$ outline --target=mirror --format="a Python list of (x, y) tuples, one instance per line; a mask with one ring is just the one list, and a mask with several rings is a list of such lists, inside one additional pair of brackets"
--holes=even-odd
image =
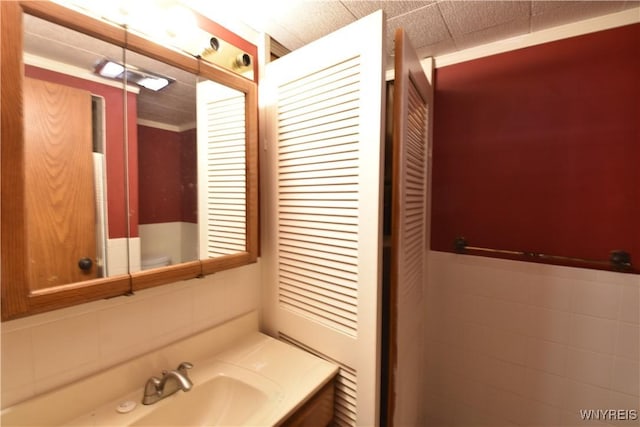
[[(148, 87), (142, 86), (135, 99), (130, 99), (126, 109), (137, 116), (136, 132), (128, 135), (128, 147), (138, 156), (129, 159), (130, 175), (137, 175), (137, 186), (134, 179), (129, 182), (129, 191), (132, 195), (131, 216), (138, 225), (130, 230), (131, 272), (146, 270), (198, 260), (197, 156), (196, 103), (196, 75), (132, 51), (127, 51), (125, 65), (129, 82), (142, 78), (149, 79)], [(167, 85), (161, 88), (154, 86), (154, 80)]]
[[(1, 176), (2, 194), (1, 234), (2, 316), (4, 320), (120, 295), (149, 287), (190, 278), (256, 262), (258, 250), (258, 216), (257, 85), (254, 81), (195, 57), (165, 47), (118, 26), (102, 21), (52, 2), (0, 2), (3, 18), (0, 27), (2, 38), (2, 91), (0, 112), (2, 116)], [(215, 182), (221, 195), (227, 186), (234, 186), (232, 192), (242, 195), (237, 205), (235, 233), (241, 245), (218, 254), (198, 253), (198, 241), (210, 241), (216, 234), (199, 238), (193, 234), (202, 224), (195, 195), (198, 190), (201, 210), (213, 205), (210, 192), (193, 180), (199, 169), (192, 163), (195, 155), (201, 163), (202, 155), (193, 151), (194, 139), (202, 130), (187, 126), (194, 114), (194, 100), (199, 80), (209, 86), (221, 85), (231, 89), (245, 101), (237, 105), (236, 112), (245, 111), (237, 127), (244, 127), (235, 139), (233, 150), (244, 154), (244, 165), (236, 152), (233, 166), (245, 174), (234, 175), (230, 170), (223, 171)], [(167, 187), (160, 184), (159, 165), (145, 153), (159, 154), (159, 146), (139, 149), (151, 139), (166, 142), (166, 138), (155, 138), (154, 131), (167, 129), (150, 123), (162, 123), (180, 135), (177, 139), (189, 139), (188, 148), (180, 151), (179, 177), (171, 178), (183, 202), (178, 216), (155, 219), (153, 215), (166, 214), (170, 207)], [(75, 257), (71, 269), (81, 269), (81, 277), (63, 276), (63, 269), (49, 269), (42, 273), (32, 273), (33, 267), (57, 257), (60, 246), (68, 243), (71, 231), (84, 238), (69, 246), (94, 248), (95, 252)], [(176, 95), (172, 101), (147, 96), (146, 87), (130, 73), (134, 67), (171, 77), (175, 88), (184, 86), (190, 94), (184, 98)], [(162, 247), (167, 241), (181, 248), (170, 265), (142, 270), (141, 256)], [(128, 82), (100, 77), (96, 73), (105, 58), (129, 65)], [(58, 82), (39, 83), (43, 101), (32, 102), (34, 76), (54, 73), (67, 75)], [(46, 129), (47, 133), (36, 138), (52, 144), (51, 155), (25, 141), (37, 129)], [(180, 233), (155, 230), (157, 224), (180, 222)], [(22, 109), (41, 104), (53, 108), (40, 117)], [(65, 103), (81, 91), (82, 107), (72, 111)], [(79, 78), (92, 84), (92, 90), (75, 88), (69, 83)], [(156, 204), (143, 211), (141, 194), (154, 196)], [(64, 72), (45, 67), (44, 63), (65, 63)], [(81, 149), (67, 147), (67, 139), (76, 139), (78, 133)], [(25, 207), (43, 199), (51, 201), (48, 207)], [(95, 91), (98, 85), (112, 88), (115, 95)], [(43, 236), (48, 234), (57, 239), (58, 246), (47, 243)], [(26, 159), (30, 152), (38, 153), (39, 163)], [(82, 70), (81, 77), (70, 75), (67, 69)], [(30, 243), (29, 234), (34, 230), (41, 234)], [(50, 189), (37, 193), (34, 188), (48, 184)], [(222, 217), (214, 217), (213, 224), (223, 225)], [(51, 206), (61, 209), (59, 214), (51, 215)], [(50, 168), (47, 174), (42, 173), (42, 164)], [(35, 57), (45, 57), (38, 66)], [(164, 119), (157, 116), (164, 107)], [(169, 103), (177, 105), (170, 113)], [(93, 159), (102, 155), (102, 162)], [(223, 214), (231, 216), (229, 208)]]
[[(23, 20), (24, 32), (24, 59), (25, 169), (25, 184), (28, 190), (25, 210), (30, 282), (38, 288), (62, 285), (75, 282), (128, 273), (126, 208), (125, 203), (125, 159), (123, 83), (103, 78), (94, 73), (95, 66), (105, 57), (122, 60), (123, 48), (25, 13)], [(127, 114), (126, 121), (136, 120)]]

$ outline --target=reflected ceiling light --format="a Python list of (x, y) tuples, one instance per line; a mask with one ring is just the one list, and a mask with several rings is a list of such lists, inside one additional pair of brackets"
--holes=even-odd
[(167, 79), (159, 77), (144, 77), (137, 81), (136, 82), (138, 85), (150, 90), (158, 91), (169, 85), (171, 83)]
[(133, 83), (146, 89), (157, 91), (161, 90), (175, 81), (174, 79), (130, 66), (125, 69), (123, 65), (111, 60), (104, 59), (95, 66), (94, 72), (99, 75), (111, 79), (123, 81), (126, 79), (126, 83)]
[(99, 70), (96, 70), (100, 76), (116, 79), (123, 74), (124, 70), (123, 66), (117, 63), (111, 61), (105, 60)]

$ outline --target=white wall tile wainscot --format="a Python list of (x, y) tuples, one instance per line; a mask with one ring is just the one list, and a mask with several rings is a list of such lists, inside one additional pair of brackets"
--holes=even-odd
[(141, 291), (132, 296), (104, 300), (2, 323), (1, 328), (2, 384), (1, 407), (5, 408), (36, 395), (101, 371), (107, 368), (219, 324), (258, 308), (261, 276), (259, 263), (157, 288)]
[[(640, 413), (640, 277), (636, 275), (436, 252), (431, 252), (428, 297), (428, 394), (425, 398), (432, 426), (467, 425), (509, 426), (513, 425), (566, 426), (638, 425)], [(607, 410), (594, 414), (592, 420), (584, 420), (580, 411)]]

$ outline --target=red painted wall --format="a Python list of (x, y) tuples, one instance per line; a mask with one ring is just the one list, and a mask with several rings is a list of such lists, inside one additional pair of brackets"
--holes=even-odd
[(198, 206), (197, 201), (197, 131), (195, 128), (181, 133), (181, 167), (182, 197), (182, 220), (186, 222), (197, 223)]
[(622, 249), (630, 252), (636, 264), (640, 263), (640, 23), (619, 28), (545, 44), (437, 69), (436, 73), (434, 113), (432, 249), (452, 252), (454, 237), (465, 236), (471, 246), (518, 250), (606, 261), (611, 250)]
[[(61, 84), (89, 91), (95, 95), (104, 97), (106, 109), (105, 116), (107, 179), (108, 233), (110, 238), (118, 238), (127, 237), (127, 219), (125, 189), (124, 122), (124, 99), (122, 89), (36, 67), (25, 65), (25, 76)], [(135, 155), (137, 155), (137, 134), (135, 130), (137, 119), (137, 104), (136, 95), (128, 92), (127, 101), (128, 145), (130, 165), (135, 165)], [(132, 237), (138, 237), (137, 223), (137, 196), (135, 191), (130, 193), (130, 207), (132, 213), (130, 223)], [(137, 168), (129, 167), (131, 187), (137, 190)]]
[(197, 223), (196, 129), (178, 132), (138, 125), (139, 187), (140, 215), (139, 219), (141, 224), (147, 224), (182, 221)]

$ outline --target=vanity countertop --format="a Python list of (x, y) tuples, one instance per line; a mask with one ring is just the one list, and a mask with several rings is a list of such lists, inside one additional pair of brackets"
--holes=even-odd
[[(236, 375), (250, 379), (255, 378), (264, 385), (263, 390), (270, 390), (268, 405), (247, 422), (251, 424), (277, 425), (293, 413), (320, 389), (334, 378), (338, 371), (337, 366), (291, 345), (287, 344), (257, 331), (256, 315), (252, 314), (248, 318), (238, 319), (241, 327), (225, 325), (219, 331), (208, 331), (136, 359), (76, 383), (31, 399), (2, 411), (1, 425), (6, 426), (46, 425), (101, 426), (133, 425), (144, 416), (172, 399), (188, 399), (196, 393), (180, 391), (153, 405), (142, 405), (141, 400), (145, 381), (131, 381), (127, 375), (135, 371), (138, 378), (147, 378), (158, 374), (157, 365), (172, 370), (182, 347), (185, 361), (193, 362), (194, 367), (188, 372), (194, 384), (193, 390), (215, 375)], [(128, 401), (135, 402), (135, 410), (122, 414), (116, 410)], [(208, 353), (202, 348), (213, 339), (215, 343), (209, 346), (214, 350)], [(118, 384), (118, 380), (125, 381), (126, 385)], [(140, 369), (146, 372), (140, 377)]]

